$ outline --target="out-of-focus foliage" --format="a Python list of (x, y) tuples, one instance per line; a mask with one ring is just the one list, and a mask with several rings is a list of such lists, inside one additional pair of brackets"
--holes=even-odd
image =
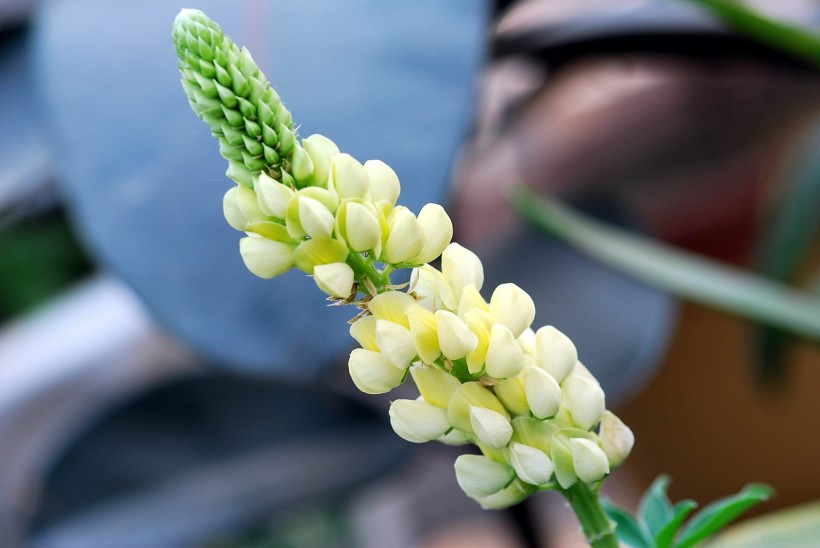
[(712, 542), (708, 544), (709, 548), (768, 548), (772, 547), (785, 548), (798, 548), (814, 545), (820, 537), (820, 502), (815, 502), (756, 518), (731, 528)]

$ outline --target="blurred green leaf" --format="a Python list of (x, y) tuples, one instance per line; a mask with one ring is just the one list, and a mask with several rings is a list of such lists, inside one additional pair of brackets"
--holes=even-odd
[(688, 0), (689, 2), (700, 5), (706, 8), (728, 25), (743, 33), (769, 45), (814, 63), (820, 64), (820, 36), (805, 29), (773, 19), (747, 7), (736, 1), (728, 0)]
[(638, 515), (654, 539), (663, 526), (673, 518), (673, 508), (666, 494), (667, 489), (669, 482), (669, 477), (661, 474), (653, 483), (643, 496), (639, 505), (638, 511)]
[(673, 546), (673, 541), (678, 531), (685, 520), (698, 505), (694, 500), (685, 500), (676, 504), (673, 509), (673, 516), (655, 536), (655, 540), (657, 548), (668, 548)]
[(616, 531), (619, 540), (628, 545), (637, 548), (654, 548), (655, 544), (650, 534), (630, 513), (608, 501), (602, 501), (603, 508), (609, 517), (616, 523), (617, 527)]
[(816, 545), (820, 536), (820, 502), (814, 502), (753, 519), (728, 529), (714, 540), (708, 544), (709, 548), (796, 548)]
[(54, 295), (91, 270), (91, 265), (81, 249), (66, 219), (61, 215), (55, 215), (4, 228), (0, 233), (0, 320), (25, 311)]
[(711, 536), (753, 506), (769, 499), (773, 492), (769, 486), (758, 484), (753, 484), (745, 487), (738, 494), (721, 499), (703, 508), (686, 526), (675, 544), (675, 548), (688, 548)]
[[(770, 219), (764, 226), (762, 239), (757, 252), (759, 270), (768, 277), (786, 283), (793, 281), (800, 268), (805, 262), (820, 233), (820, 156), (816, 153), (820, 148), (820, 130), (816, 126), (809, 137), (803, 140), (793, 153), (788, 168), (781, 177), (780, 187), (785, 190)], [(781, 374), (784, 355), (792, 340), (784, 330), (763, 327), (758, 332), (759, 358), (762, 370), (770, 379)]]
[(697, 303), (782, 329), (815, 341), (820, 341), (820, 298), (796, 291), (767, 279), (643, 237), (590, 218), (556, 201), (542, 197), (520, 184), (510, 195), (510, 199), (519, 212), (536, 226), (607, 265), (652, 286)]

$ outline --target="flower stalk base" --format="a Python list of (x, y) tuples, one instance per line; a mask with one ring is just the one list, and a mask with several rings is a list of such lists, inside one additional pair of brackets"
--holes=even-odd
[(583, 533), (588, 543), (594, 548), (619, 548), (616, 532), (616, 525), (606, 514), (600, 502), (598, 492), (589, 485), (582, 482), (578, 482), (568, 488), (560, 490), (568, 502), (580, 522)]

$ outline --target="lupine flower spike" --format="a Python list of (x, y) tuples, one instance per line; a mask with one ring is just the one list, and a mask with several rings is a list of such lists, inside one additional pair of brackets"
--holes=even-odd
[[(552, 326), (531, 329), (536, 312), (532, 298), (516, 284), (504, 284), (482, 295), (484, 274), (480, 258), (452, 240), (453, 226), (443, 207), (429, 203), (417, 214), (398, 204), (401, 184), (394, 170), (379, 160), (358, 161), (321, 134), (299, 139), (287, 110), (246, 49), (240, 49), (202, 12), (184, 9), (175, 20), (173, 32), (184, 89), (195, 113), (209, 125), (229, 166), (227, 175), (237, 183), (224, 197), (224, 214), (230, 226), (246, 233), (238, 247), (250, 272), (269, 279), (296, 267), (313, 277), (317, 285), (335, 304), (355, 304), (360, 310), (348, 329), (359, 345), (349, 356), (349, 373), (357, 388), (368, 394), (387, 393), (410, 378), (418, 390), (419, 398), (393, 400), (388, 414), (396, 434), (412, 443), (439, 441), (448, 445), (475, 445), (481, 454), (466, 454), (455, 459), (455, 476), (463, 491), (485, 508), (500, 509), (515, 504), (537, 491), (554, 489), (564, 493), (576, 509), (597, 500), (597, 485), (629, 455), (634, 439), (631, 430), (605, 407), (604, 390), (579, 360), (571, 339)], [(598, 507), (582, 523), (590, 541), (600, 546), (614, 546), (614, 526)], [(407, 288), (392, 286), (390, 273), (412, 267), (411, 282)], [(428, 264), (441, 257), (440, 270)]]

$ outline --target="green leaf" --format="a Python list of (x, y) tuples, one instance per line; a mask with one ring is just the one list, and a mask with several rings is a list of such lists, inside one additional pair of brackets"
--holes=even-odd
[(820, 502), (814, 502), (762, 516), (731, 527), (709, 543), (709, 548), (798, 548), (815, 545), (820, 537)]
[(536, 226), (570, 244), (579, 250), (613, 268), (648, 284), (675, 295), (707, 306), (789, 331), (812, 340), (820, 341), (820, 298), (796, 291), (756, 275), (651, 240), (590, 218), (555, 201), (540, 197), (531, 190), (522, 185), (513, 190), (510, 198), (515, 207)]
[(688, 548), (711, 536), (751, 507), (761, 502), (768, 500), (773, 492), (771, 487), (759, 484), (753, 484), (747, 486), (737, 494), (717, 501), (704, 508), (688, 523), (675, 544), (676, 548)]
[(685, 500), (676, 504), (673, 510), (673, 517), (655, 534), (655, 541), (657, 548), (668, 548), (672, 546), (675, 536), (683, 523), (693, 510), (698, 506), (696, 502), (692, 500)]
[(702, 5), (730, 26), (743, 33), (778, 49), (792, 54), (814, 63), (820, 64), (820, 37), (814, 33), (799, 27), (775, 20), (746, 7), (739, 2), (728, 0), (688, 0), (692, 3)]
[(673, 518), (673, 509), (666, 493), (669, 482), (669, 476), (662, 475), (657, 478), (646, 492), (642, 498), (638, 510), (638, 516), (654, 538), (667, 522)]
[(605, 500), (601, 502), (604, 510), (610, 518), (615, 522), (617, 527), (616, 532), (619, 540), (628, 545), (637, 548), (654, 548), (655, 544), (649, 532), (627, 511)]

